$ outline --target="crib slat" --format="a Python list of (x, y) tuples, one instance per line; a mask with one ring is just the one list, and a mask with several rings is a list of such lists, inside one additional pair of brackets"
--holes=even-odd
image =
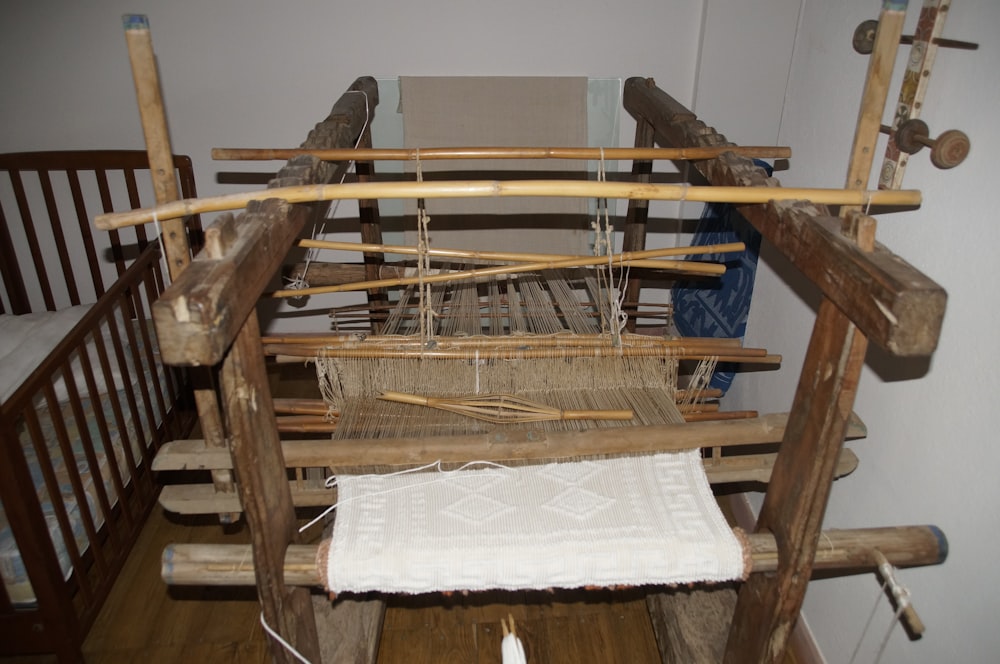
[[(80, 466), (67, 429), (66, 423), (62, 417), (52, 417), (58, 442), (63, 456), (63, 463), (71, 484), (86, 535), (87, 547), (90, 551), (96, 565), (99, 578), (105, 578), (108, 573), (108, 563), (101, 547), (93, 545), (98, 541), (95, 523), (97, 519), (90, 507), (87, 493), (84, 488)], [(105, 498), (102, 505), (101, 495), (103, 488), (96, 458), (87, 431), (87, 421), (69, 362), (62, 366), (63, 379), (67, 389), (71, 411), (78, 431), (84, 438), (84, 458), (90, 471), (93, 475), (94, 485), (98, 492), (98, 503), (104, 514), (111, 514)], [(50, 413), (58, 413), (58, 405), (49, 402)], [(77, 574), (82, 573), (82, 569), (77, 568)], [(72, 533), (64, 533), (64, 536), (72, 536)]]
[[(34, 408), (30, 406), (22, 413), (38, 460), (45, 486), (51, 500), (52, 510), (56, 518), (59, 530), (64, 541), (66, 552), (70, 559), (73, 570), (77, 572), (74, 576), (85, 602), (89, 603), (93, 602), (93, 591), (88, 577), (83, 573), (84, 568), (80, 552), (74, 538), (65, 503), (60, 498), (61, 494), (59, 480), (55, 477), (53, 461), (45, 443), (38, 415)], [(51, 382), (43, 390), (47, 406), (51, 412), (56, 401)]]
[(79, 305), (81, 302), (71, 261), (69, 255), (63, 224), (55, 198), (49, 171), (40, 169), (37, 174), (42, 192), (53, 238), (62, 271), (63, 280), (66, 286), (71, 305)]
[(105, 291), (103, 277), (100, 270), (100, 263), (97, 254), (88, 214), (80, 183), (78, 171), (74, 169), (67, 169), (66, 174), (82, 240), (95, 292), (95, 297), (99, 298)]
[[(0, 201), (0, 276), (2, 276), (4, 288), (9, 300), (10, 313), (18, 315), (30, 312), (30, 305), (26, 291), (25, 285), (2, 204)], [(0, 313), (8, 313), (4, 308), (2, 300), (0, 300)]]
[(11, 182), (17, 204), (21, 217), (29, 250), (35, 269), (36, 279), (41, 290), (45, 308), (53, 312), (56, 308), (52, 292), (49, 277), (35, 228), (30, 206), (27, 199), (22, 179), (19, 171), (13, 170), (10, 173)]

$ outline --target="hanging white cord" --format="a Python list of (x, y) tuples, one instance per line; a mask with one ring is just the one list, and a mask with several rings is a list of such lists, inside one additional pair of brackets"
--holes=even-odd
[[(403, 470), (387, 474), (378, 474), (377, 477), (384, 478), (398, 476), (430, 470), (437, 470), (439, 474), (437, 478), (424, 483), (403, 486), (354, 497), (350, 501), (340, 500), (324, 510), (322, 513), (306, 524), (299, 528), (299, 533), (303, 532), (322, 520), (340, 505), (373, 496), (387, 494), (422, 486), (443, 482), (452, 478), (455, 474), (474, 466), (484, 466), (504, 470), (510, 470), (507, 466), (493, 462), (481, 460), (467, 462), (458, 468), (451, 470), (443, 470), (441, 459), (422, 466)], [(330, 477), (324, 482), (327, 488), (337, 487), (337, 477)], [(484, 474), (480, 477), (492, 477), (497, 475)]]
[(153, 210), (153, 221), (158, 233), (157, 240), (158, 240), (161, 256), (161, 264), (163, 273), (164, 285), (168, 287), (171, 283), (170, 271), (167, 262), (167, 257), (166, 250), (163, 238), (163, 231), (162, 226), (158, 218), (155, 207)]
[(260, 623), (268, 635), (274, 639), (300, 662), (304, 664), (312, 664), (309, 660), (302, 655), (290, 644), (277, 633), (265, 620), (263, 612), (260, 613)]
[(910, 605), (910, 594), (908, 589), (897, 581), (894, 574), (892, 565), (887, 561), (883, 561), (878, 567), (883, 579), (874, 605), (859, 639), (852, 654), (849, 664), (854, 664), (856, 658), (863, 642), (872, 623), (877, 609), (888, 587), (897, 604), (897, 608), (881, 642), (873, 664), (879, 663), (886, 648), (893, 630), (904, 612)]
[[(284, 278), (288, 282), (287, 289), (292, 290), (297, 290), (309, 287), (307, 275), (311, 263), (319, 256), (319, 249), (311, 248), (306, 251), (304, 265), (301, 273), (293, 278)], [(347, 93), (362, 94), (365, 100), (365, 122), (356, 142), (354, 148), (358, 148), (367, 130), (370, 115), (369, 100), (366, 92), (362, 90), (355, 90)], [(341, 198), (331, 202), (323, 219), (335, 218)], [(317, 230), (317, 222), (314, 222), (311, 234), (313, 240), (325, 234), (325, 219)], [(339, 184), (343, 184), (347, 176), (357, 164), (353, 159), (341, 178)]]

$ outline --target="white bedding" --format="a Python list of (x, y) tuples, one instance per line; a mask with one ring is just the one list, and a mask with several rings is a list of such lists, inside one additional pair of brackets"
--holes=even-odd
[[(44, 312), (19, 315), (0, 315), (0, 401), (6, 401), (89, 310), (92, 305), (79, 305), (52, 312)], [(97, 351), (92, 337), (88, 340), (87, 347), (98, 391), (102, 393), (109, 391), (99, 367)], [(72, 362), (74, 381), (80, 394), (86, 394), (85, 374), (80, 355), (78, 352)], [(67, 387), (61, 376), (54, 384), (57, 401), (68, 401)], [(111, 350), (111, 330), (105, 322), (101, 327), (106, 349)], [(125, 385), (120, 371), (114, 370), (116, 362), (112, 360), (112, 378), (118, 388)], [(124, 327), (119, 325), (119, 332), (124, 335)]]

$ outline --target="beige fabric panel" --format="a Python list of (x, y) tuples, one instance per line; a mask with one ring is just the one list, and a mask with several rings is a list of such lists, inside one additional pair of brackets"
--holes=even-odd
[[(409, 148), (475, 146), (587, 146), (587, 78), (579, 77), (401, 77), (400, 82), (405, 146)], [(427, 200), (427, 210), (431, 218), (431, 236), (434, 246), (492, 250), (589, 253), (591, 236), (586, 199), (557, 199), (492, 198), (478, 199)], [(423, 162), (422, 167), (425, 181), (442, 177), (464, 179), (585, 178), (587, 162), (567, 160), (466, 160)], [(415, 243), (415, 233), (408, 229), (406, 242)], [(408, 172), (415, 172), (415, 164), (407, 162)], [(415, 214), (415, 203), (406, 212)], [(492, 216), (505, 215), (503, 221)]]

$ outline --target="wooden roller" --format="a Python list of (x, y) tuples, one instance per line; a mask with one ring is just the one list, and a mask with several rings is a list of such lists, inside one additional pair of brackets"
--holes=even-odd
[[(823, 546), (818, 549), (814, 570), (842, 570), (853, 573), (869, 571), (877, 567), (871, 551), (879, 550), (889, 562), (899, 567), (932, 565), (944, 562), (948, 553), (947, 542), (941, 530), (933, 525), (900, 527), (833, 530), (822, 531)], [(172, 544), (165, 548), (162, 558), (161, 577), (170, 585), (188, 585), (251, 586), (255, 584), (254, 564), (249, 545)], [(292, 586), (321, 586), (318, 564), (319, 545), (290, 545), (287, 550), (284, 566), (284, 582)], [(748, 534), (751, 572), (774, 572), (778, 565), (778, 547), (773, 535), (769, 533)]]

